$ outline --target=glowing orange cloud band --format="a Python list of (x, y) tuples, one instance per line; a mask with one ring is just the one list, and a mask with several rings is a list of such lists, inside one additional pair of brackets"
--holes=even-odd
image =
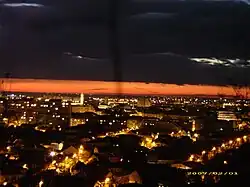
[[(26, 79), (2, 79), (1, 82), (3, 82), (2, 86), (2, 90), (16, 92), (39, 92), (62, 93), (74, 93), (97, 94), (113, 94), (117, 93), (117, 83), (113, 82), (97, 81), (83, 81), (61, 80), (48, 80)], [(216, 96), (218, 93), (223, 94), (229, 96), (235, 95), (234, 90), (229, 87), (210, 86), (198, 85), (181, 85), (183, 86), (172, 84), (146, 83), (132, 82), (122, 82), (121, 85), (123, 94), (137, 94), (160, 95), (212, 95)]]

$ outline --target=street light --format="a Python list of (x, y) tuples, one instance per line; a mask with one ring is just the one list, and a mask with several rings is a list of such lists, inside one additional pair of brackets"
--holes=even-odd
[(53, 157), (57, 154), (53, 151), (51, 151), (50, 154), (51, 157)]
[(42, 187), (44, 183), (42, 179), (39, 183), (39, 187)]

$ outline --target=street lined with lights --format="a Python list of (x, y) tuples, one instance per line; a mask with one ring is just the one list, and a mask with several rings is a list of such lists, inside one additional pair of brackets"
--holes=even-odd
[[(233, 139), (223, 143), (219, 146), (215, 147), (215, 146), (210, 150), (205, 150), (200, 154), (193, 154), (189, 157), (188, 161), (199, 162), (203, 163), (214, 158), (217, 154), (220, 154), (225, 152), (228, 150), (234, 149), (238, 149), (239, 147), (245, 143), (249, 142), (250, 138), (250, 135), (244, 135), (244, 136)], [(224, 161), (224, 164), (227, 164), (227, 161)]]

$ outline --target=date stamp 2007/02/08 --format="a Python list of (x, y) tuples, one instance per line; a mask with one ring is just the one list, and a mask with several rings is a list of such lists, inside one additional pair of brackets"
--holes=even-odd
[(217, 172), (219, 171), (213, 172), (206, 172), (200, 171), (202, 172), (188, 172), (185, 174), (194, 176), (197, 175), (203, 176), (201, 175), (216, 176), (237, 176), (238, 174), (238, 172), (223, 172), (225, 171), (221, 172)]

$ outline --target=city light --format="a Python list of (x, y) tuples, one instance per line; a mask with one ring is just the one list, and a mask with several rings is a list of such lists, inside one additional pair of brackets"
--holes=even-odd
[(56, 155), (56, 152), (52, 151), (51, 153), (50, 151), (50, 156), (53, 157)]
[(39, 183), (39, 187), (43, 187), (44, 182), (43, 181), (42, 179)]
[[(244, 143), (249, 141), (250, 137), (250, 135), (246, 136), (245, 134), (242, 138), (239, 137), (234, 140), (230, 140), (221, 144), (221, 146), (215, 147), (212, 148), (211, 151), (202, 151), (201, 155), (191, 155), (188, 160), (188, 161), (203, 162), (207, 155), (207, 159), (210, 160), (214, 158), (217, 154), (220, 154), (228, 150), (235, 149), (236, 149), (240, 146), (244, 144)], [(224, 161), (224, 164), (227, 164), (227, 161)], [(241, 141), (243, 139), (246, 141)]]
[(22, 169), (29, 169), (27, 165), (28, 164), (24, 164), (22, 167), (24, 168)]
[(106, 178), (105, 181), (105, 183), (109, 183), (111, 181), (110, 178)]

